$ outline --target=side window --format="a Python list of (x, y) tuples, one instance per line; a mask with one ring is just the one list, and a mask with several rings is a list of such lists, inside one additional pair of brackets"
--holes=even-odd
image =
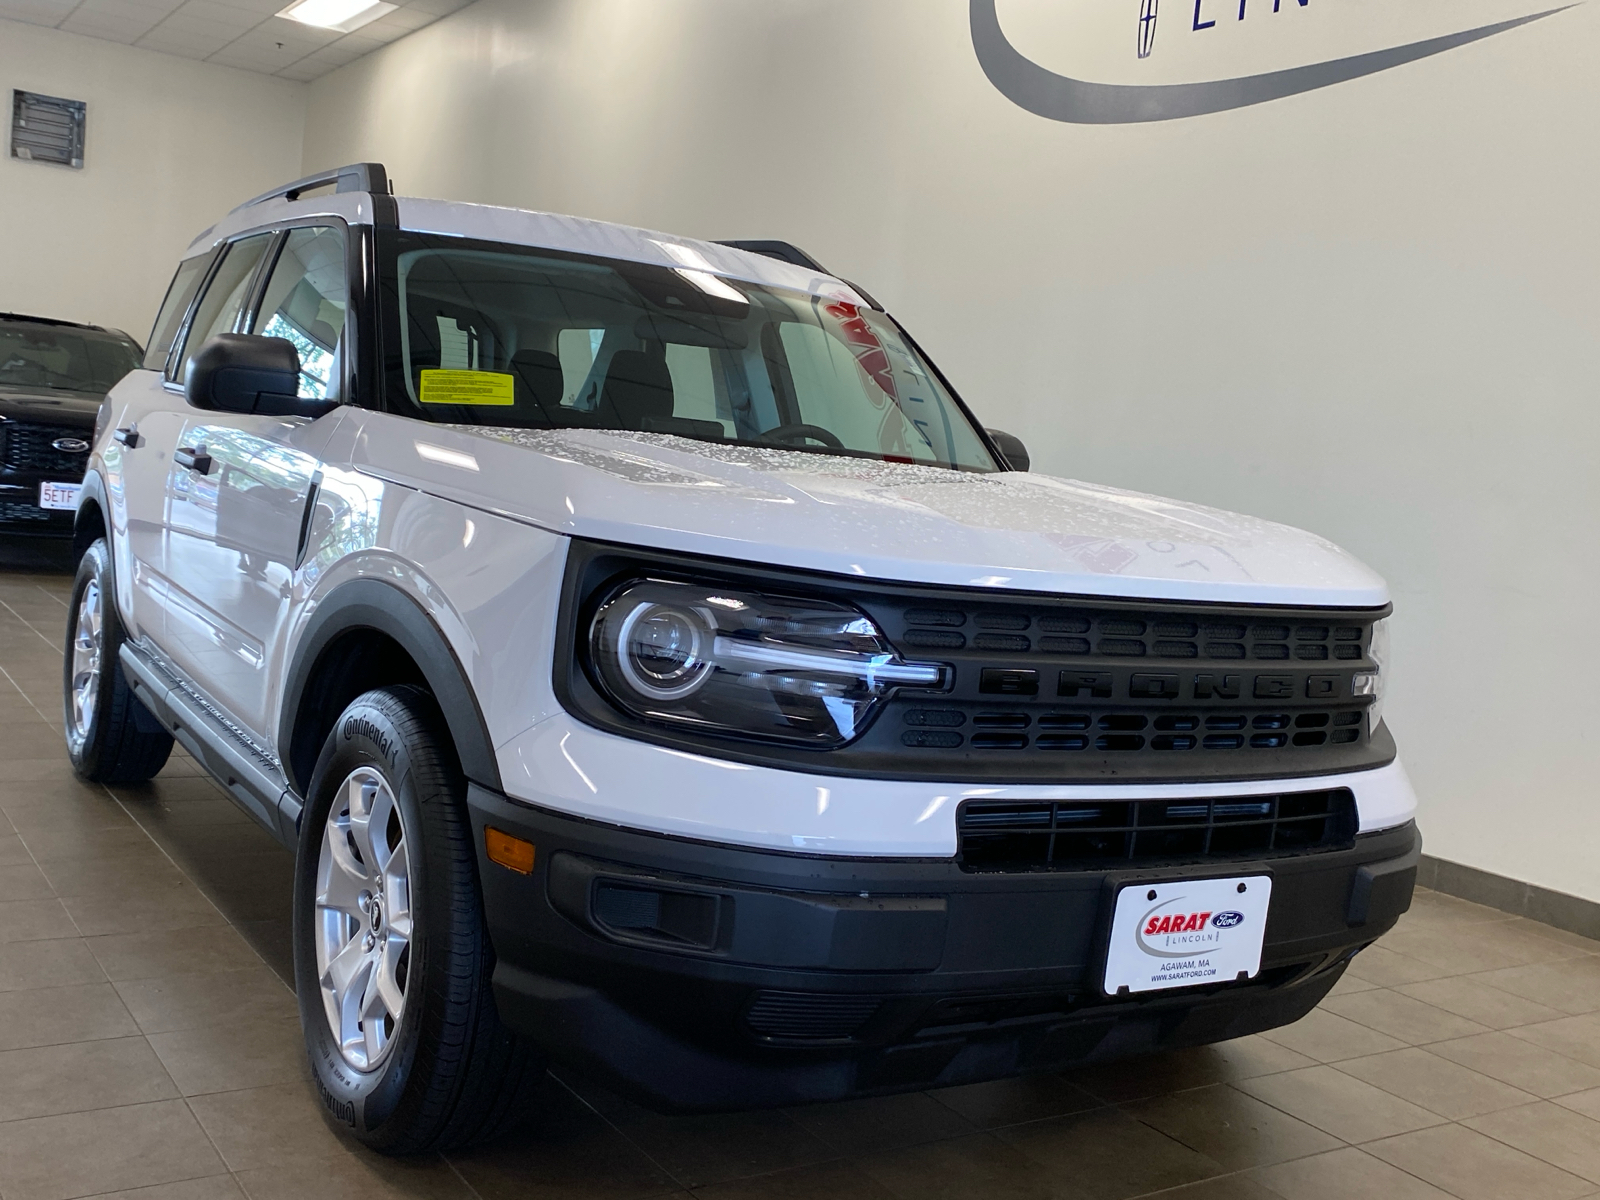
[(163, 370), (170, 349), (196, 292), (213, 257), (210, 252), (186, 260), (181, 263), (169, 287), (152, 331), (142, 365), (146, 370)]
[(559, 331), (557, 342), (558, 357), (562, 370), (564, 385), (563, 403), (569, 405), (578, 404), (585, 382), (589, 380), (594, 363), (604, 339), (605, 329), (566, 328)]
[(216, 334), (233, 331), (241, 311), (248, 299), (251, 281), (273, 235), (258, 234), (230, 244), (220, 265), (215, 272), (200, 301), (190, 325), (182, 353), (173, 360), (173, 378), (182, 380), (184, 362)]
[(295, 345), (301, 364), (299, 395), (304, 398), (333, 399), (339, 398), (341, 349), (347, 306), (345, 242), (343, 230), (335, 227), (310, 227), (291, 229), (269, 277), (252, 331), (258, 335), (285, 338)]

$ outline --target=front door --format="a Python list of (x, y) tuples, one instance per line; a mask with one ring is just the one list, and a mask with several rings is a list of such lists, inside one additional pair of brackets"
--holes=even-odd
[[(192, 411), (180, 440), (190, 465), (175, 465), (169, 489), (172, 499), (170, 567), (172, 590), (167, 607), (169, 653), (263, 748), (275, 742), (277, 698), (269, 685), (284, 648), (295, 578), (314, 495), (320, 453), (339, 418), (338, 410), (318, 420)], [(307, 226), (288, 230), (267, 277), (257, 315), (243, 315), (239, 328), (259, 335), (285, 338), (295, 345), (301, 364), (299, 395), (310, 398), (337, 398), (346, 300), (343, 229)]]

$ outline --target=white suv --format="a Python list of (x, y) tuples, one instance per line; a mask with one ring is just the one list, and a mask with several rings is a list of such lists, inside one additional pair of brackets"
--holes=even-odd
[(1279, 524), (1030, 473), (1020, 441), (982, 428), (903, 328), (869, 297), (785, 243), (714, 244), (568, 217), (390, 196), (381, 167), (367, 163), (294, 183), (240, 207), (196, 240), (173, 281), (143, 363), (106, 400), (75, 522), (80, 553), (65, 678), (69, 752), (83, 777), (125, 783), (154, 775), (176, 739), (297, 856), (294, 953), (306, 1044), (327, 1111), (380, 1151), (407, 1153), (493, 1134), (547, 1061), (572, 1064), (646, 1103), (677, 1109), (780, 1105), (982, 1080), (1237, 1036), (1299, 1019), (1409, 904), (1419, 850), (1412, 793), (1380, 715), (1389, 604), (1383, 580), (1328, 542)]

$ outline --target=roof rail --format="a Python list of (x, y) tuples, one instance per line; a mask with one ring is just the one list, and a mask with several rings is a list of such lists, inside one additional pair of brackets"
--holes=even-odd
[(811, 256), (791, 243), (779, 240), (723, 240), (714, 243), (786, 262), (825, 274), (832, 274)]
[(273, 199), (297, 200), (302, 193), (316, 188), (334, 185), (337, 193), (363, 192), (379, 195), (391, 195), (392, 189), (385, 167), (378, 163), (357, 163), (336, 168), (306, 177), (270, 190), (236, 207), (233, 213)]

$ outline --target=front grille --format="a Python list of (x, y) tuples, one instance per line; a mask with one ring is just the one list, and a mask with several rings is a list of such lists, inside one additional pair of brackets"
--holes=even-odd
[(1142, 658), (1174, 660), (1297, 662), (1352, 661), (1362, 658), (1363, 624), (1335, 619), (1289, 620), (1276, 616), (1265, 619), (1197, 617), (1065, 609), (1043, 613), (999, 609), (968, 612), (958, 608), (916, 608), (905, 611), (904, 645), (921, 651), (970, 649), (1011, 655), (1039, 653), (1075, 657), (1094, 655), (1117, 659)]
[(1358, 826), (1353, 792), (1346, 788), (1328, 790), (1217, 798), (1036, 802), (968, 801), (958, 810), (958, 857), (964, 871), (1011, 871), (1109, 869), (1124, 865), (1147, 866), (1195, 861), (1269, 857), (1351, 848)]
[(0, 501), (0, 523), (35, 522), (47, 522), (57, 515), (71, 516), (69, 514), (58, 514), (24, 501)]
[(54, 448), (52, 442), (65, 438), (73, 438), (88, 443), (89, 431), (71, 427), (8, 421), (0, 424), (0, 464), (11, 470), (53, 475), (63, 482), (76, 482), (82, 478), (86, 469), (88, 457), (86, 452), (65, 452)]
[(976, 711), (970, 715), (955, 706), (936, 708), (908, 708), (903, 713), (902, 745), (916, 749), (926, 748), (1023, 751), (1028, 750), (1056, 753), (1087, 751), (1113, 755), (1146, 750), (1158, 752), (1261, 750), (1288, 750), (1354, 744), (1360, 740), (1363, 713), (1361, 709), (1315, 712), (1183, 712), (1161, 711), (1102, 713), (1045, 709), (1035, 713), (1019, 709)]
[(761, 991), (746, 1014), (747, 1025), (759, 1036), (788, 1041), (839, 1041), (851, 1039), (879, 1009), (882, 1000), (875, 997)]

